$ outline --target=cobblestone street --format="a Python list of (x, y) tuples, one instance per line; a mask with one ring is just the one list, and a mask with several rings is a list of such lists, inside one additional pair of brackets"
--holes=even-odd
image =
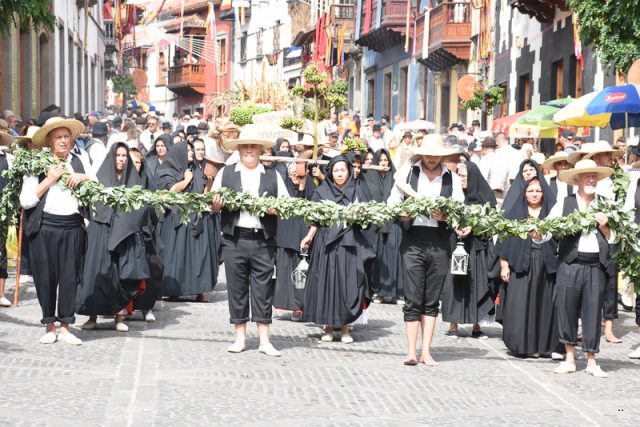
[[(273, 341), (284, 357), (272, 359), (257, 352), (257, 334), (253, 326), (248, 351), (235, 356), (225, 351), (234, 338), (230, 325), (223, 276), (207, 304), (162, 302), (156, 305), (156, 324), (143, 323), (138, 312), (127, 335), (113, 331), (113, 320), (100, 319), (98, 332), (75, 331), (85, 342), (80, 348), (58, 343), (45, 347), (37, 342), (44, 330), (39, 324), (40, 311), (32, 284), (23, 288), (20, 307), (0, 310), (0, 376), (4, 391), (0, 405), (0, 425), (12, 425), (222, 425), (258, 424), (263, 425), (404, 425), (411, 424), (450, 425), (497, 424), (576, 425), (638, 425), (640, 387), (640, 362), (628, 359), (627, 354), (640, 343), (631, 314), (622, 312), (616, 330), (625, 343), (618, 345), (603, 343), (599, 360), (609, 379), (595, 379), (582, 372), (560, 378), (551, 372), (556, 363), (546, 359), (521, 360), (507, 356), (497, 324), (485, 328), (490, 340), (463, 338), (456, 340), (444, 336), (445, 324), (439, 323), (433, 355), (441, 364), (436, 368), (402, 366), (404, 343), (401, 308), (394, 305), (374, 305), (369, 312), (369, 325), (355, 327), (355, 344), (319, 343), (320, 329), (312, 325), (290, 322), (288, 313), (276, 312), (273, 328)], [(584, 370), (585, 359), (581, 356), (577, 369)], [(9, 278), (8, 295), (12, 294), (14, 280)], [(79, 317), (76, 327), (87, 319)]]

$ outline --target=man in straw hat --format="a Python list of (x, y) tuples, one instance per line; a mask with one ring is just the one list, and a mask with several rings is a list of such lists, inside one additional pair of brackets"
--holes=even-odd
[[(575, 347), (578, 343), (578, 319), (582, 318), (582, 350), (587, 353), (587, 365), (586, 372), (597, 377), (608, 376), (596, 363), (596, 354), (599, 350), (601, 334), (601, 322), (605, 288), (607, 283), (607, 270), (611, 260), (611, 246), (615, 241), (615, 235), (608, 225), (608, 216), (601, 212), (594, 215), (598, 226), (593, 231), (567, 236), (559, 240), (558, 251), (559, 266), (557, 270), (555, 307), (561, 341), (565, 346), (567, 357), (553, 372), (560, 374), (568, 374), (576, 371), (575, 356)], [(596, 195), (597, 182), (609, 176), (614, 171), (607, 167), (600, 167), (592, 159), (585, 159), (577, 162), (574, 168), (560, 172), (560, 179), (570, 185), (578, 185), (577, 193), (567, 196), (553, 207), (548, 218), (566, 216), (577, 210), (586, 211), (590, 204), (602, 196)], [(539, 233), (532, 233), (532, 238), (538, 243), (549, 240), (551, 236), (540, 237)]]
[[(222, 244), (225, 256), (225, 271), (227, 280), (230, 317), (230, 323), (235, 326), (236, 340), (227, 350), (232, 353), (240, 353), (246, 349), (246, 331), (249, 320), (257, 322), (260, 341), (259, 352), (276, 357), (280, 356), (280, 352), (276, 350), (269, 340), (269, 327), (272, 321), (272, 298), (274, 291), (272, 278), (276, 252), (275, 240), (277, 212), (270, 208), (263, 217), (252, 215), (246, 211), (234, 212), (225, 209), (221, 197), (217, 195), (213, 198), (212, 209), (215, 213), (221, 211)], [(239, 162), (225, 166), (216, 176), (211, 191), (216, 191), (223, 187), (261, 197), (289, 197), (283, 179), (272, 169), (266, 169), (260, 162), (259, 158), (263, 149), (273, 147), (275, 143), (260, 137), (258, 125), (248, 125), (243, 128), (238, 139), (226, 139), (224, 145), (227, 150), (237, 149), (239, 153)]]
[(556, 198), (556, 201), (562, 201), (566, 196), (574, 193), (574, 187), (560, 180), (559, 179), (559, 174), (563, 171), (570, 169), (572, 165), (568, 160), (569, 155), (565, 151), (560, 151), (551, 156), (542, 163), (542, 168), (555, 171), (557, 175), (549, 177), (548, 182), (553, 193)]
[[(404, 362), (407, 365), (417, 365), (416, 348), (419, 328), (423, 330), (421, 362), (431, 366), (437, 365), (431, 354), (430, 349), (439, 310), (439, 300), (449, 265), (453, 235), (446, 225), (446, 219), (442, 213), (435, 211), (430, 218), (420, 217), (412, 218), (408, 215), (402, 218), (408, 231), (403, 238), (400, 248), (403, 264), (405, 304), (403, 308), (408, 346), (407, 356)], [(463, 202), (464, 196), (459, 176), (449, 171), (442, 162), (442, 158), (456, 153), (455, 149), (445, 148), (443, 138), (434, 134), (424, 136), (421, 146), (414, 148), (414, 154), (420, 157), (408, 168), (397, 171), (395, 184), (387, 203), (392, 205), (399, 203), (409, 196), (430, 198), (447, 197)]]
[[(81, 264), (85, 241), (84, 217), (88, 217), (88, 210), (81, 207), (68, 189), (61, 184), (60, 179), (68, 172), (67, 187), (75, 188), (82, 183), (94, 179), (90, 166), (79, 157), (72, 153), (75, 138), (84, 130), (84, 124), (78, 120), (55, 117), (49, 119), (33, 136), (32, 141), (37, 148), (49, 147), (52, 153), (60, 162), (59, 166), (50, 167), (46, 174), (25, 177), (20, 197), (21, 204), (26, 214), (24, 231), (29, 241), (30, 260), (39, 260), (31, 266), (38, 298), (43, 314), (42, 322), (46, 327), (46, 334), (39, 340), (43, 344), (50, 344), (59, 341), (74, 345), (79, 345), (83, 342), (69, 331), (69, 325), (75, 322), (74, 312), (76, 291), (81, 279)], [(60, 330), (56, 335), (55, 321), (60, 321)]]
[[(8, 277), (7, 264), (7, 255), (5, 242), (7, 241), (8, 223), (0, 223), (0, 307), (7, 307), (11, 306), (11, 302), (5, 297), (5, 282)], [(0, 193), (2, 192), (5, 186), (9, 183), (9, 179), (2, 177), (2, 172), (9, 169), (12, 165), (13, 157), (7, 152), (10, 146), (13, 138), (9, 133), (0, 130)]]

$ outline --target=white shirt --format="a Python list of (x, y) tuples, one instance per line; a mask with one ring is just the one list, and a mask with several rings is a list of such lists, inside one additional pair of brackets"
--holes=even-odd
[[(60, 180), (49, 188), (45, 205), (43, 211), (50, 214), (59, 215), (71, 215), (79, 213), (78, 202), (73, 196), (70, 190), (62, 187)], [(20, 202), (23, 209), (30, 209), (36, 206), (40, 202), (40, 198), (36, 195), (36, 189), (39, 184), (38, 176), (29, 175), (23, 178), (23, 184), (20, 196)], [(79, 157), (85, 170), (85, 174), (93, 180), (97, 179), (91, 167), (82, 157)], [(66, 167), (69, 173), (74, 173), (71, 164), (72, 154), (69, 154), (66, 161)]]
[(91, 167), (96, 174), (102, 164), (108, 153), (108, 149), (102, 141), (97, 141), (91, 145), (87, 151), (89, 155), (91, 162)]
[[(557, 177), (548, 176), (544, 176), (550, 186), (553, 178), (556, 178), (557, 192), (556, 203), (563, 203), (565, 197), (569, 195), (568, 188), (568, 184), (561, 180)], [(571, 186), (573, 187), (572, 195), (573, 194), (577, 193), (579, 187), (575, 186)]]
[[(226, 166), (219, 171), (212, 186), (212, 191), (218, 191), (222, 186), (222, 178), (224, 169), (228, 167), (234, 167), (234, 172), (240, 172), (242, 185), (242, 191), (259, 198), (259, 189), (261, 174), (265, 174), (265, 167), (260, 163), (256, 168), (250, 169), (239, 162), (234, 165), (230, 165)], [(247, 211), (241, 211), (236, 227), (262, 229), (262, 225), (260, 221), (260, 217), (249, 214)], [(290, 197), (284, 182), (279, 174), (275, 172), (277, 183), (277, 198)]]
[(481, 157), (479, 164), (479, 168), (483, 176), (490, 186), (493, 191), (502, 191), (505, 195), (510, 186), (509, 171), (509, 164), (505, 161), (504, 156), (502, 156), (497, 152), (491, 152)]
[[(11, 168), (13, 162), (14, 156), (10, 154), (7, 150), (10, 148), (8, 147), (0, 147), (0, 156), (6, 156), (7, 162), (8, 164), (8, 168)], [(1, 170), (0, 172), (1, 174)]]
[[(589, 233), (582, 233), (579, 240), (578, 247), (578, 252), (589, 253), (599, 253), (599, 246), (597, 236), (598, 230), (595, 229)], [(555, 204), (547, 217), (548, 218), (555, 218), (563, 216), (564, 202), (564, 198)], [(589, 205), (587, 202), (583, 201), (581, 197), (576, 193), (576, 198), (579, 211), (584, 212), (588, 209)], [(610, 244), (615, 243), (616, 239), (615, 233), (612, 229), (608, 242)], [(539, 241), (533, 240), (537, 243), (542, 243), (551, 239), (552, 235), (546, 235)]]
[(509, 182), (515, 179), (519, 171), (520, 165), (524, 159), (522, 151), (515, 149), (511, 146), (507, 144), (495, 150), (497, 154), (501, 159), (501, 161), (504, 167), (506, 168)]
[(607, 177), (597, 182), (596, 189), (596, 194), (604, 197), (608, 199), (615, 200), (615, 194), (613, 190), (613, 180), (609, 177)]
[(384, 139), (380, 138), (376, 138), (372, 136), (368, 138), (368, 146), (375, 152), (383, 148), (386, 148), (386, 145)]
[(628, 188), (624, 205), (624, 211), (630, 211), (635, 209), (635, 195), (637, 188), (638, 179), (640, 179), (640, 172), (632, 171), (630, 174), (630, 184)]
[(152, 134), (148, 129), (146, 129), (140, 134), (139, 139), (142, 144), (147, 151), (150, 151), (153, 143), (157, 137), (161, 135), (163, 133), (161, 130), (157, 130), (156, 132)]
[[(421, 165), (421, 161), (417, 161), (411, 165), (410, 172), (416, 165), (420, 167), (420, 173), (418, 179), (417, 193), (422, 197), (432, 199), (440, 196), (442, 185), (442, 177), (448, 170), (443, 164), (441, 167), (441, 174), (432, 181), (430, 181)], [(457, 201), (464, 202), (464, 193), (461, 184), (460, 177), (456, 174), (450, 171), (452, 178), (452, 198)], [(386, 203), (390, 205), (398, 204), (404, 200), (406, 196), (395, 184)], [(438, 223), (436, 220), (424, 217), (418, 217), (414, 219), (413, 226), (420, 226), (437, 227)], [(397, 174), (398, 180), (406, 180), (407, 174)]]

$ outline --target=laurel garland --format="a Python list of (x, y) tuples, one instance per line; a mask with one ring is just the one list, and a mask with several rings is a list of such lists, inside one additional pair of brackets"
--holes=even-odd
[[(640, 247), (638, 236), (639, 226), (633, 222), (633, 212), (623, 210), (622, 203), (606, 200), (601, 200), (591, 205), (589, 210), (584, 212), (576, 211), (566, 216), (556, 218), (516, 220), (505, 219), (502, 212), (489, 205), (467, 205), (449, 198), (409, 198), (403, 202), (392, 206), (378, 202), (356, 203), (344, 207), (329, 201), (314, 202), (300, 198), (255, 197), (245, 193), (238, 193), (226, 188), (205, 195), (192, 193), (177, 193), (164, 190), (150, 191), (137, 186), (129, 188), (120, 186), (106, 187), (97, 182), (85, 182), (71, 192), (80, 204), (87, 206), (102, 204), (118, 210), (128, 211), (152, 205), (160, 214), (168, 208), (180, 212), (184, 222), (188, 222), (189, 214), (209, 211), (214, 194), (221, 194), (227, 210), (234, 211), (244, 210), (254, 215), (264, 216), (269, 208), (274, 208), (282, 218), (302, 217), (306, 222), (324, 226), (341, 223), (365, 227), (378, 226), (406, 215), (415, 218), (421, 216), (429, 217), (434, 211), (441, 211), (452, 228), (472, 227), (474, 235), (525, 238), (532, 232), (538, 232), (543, 235), (550, 234), (557, 238), (579, 233), (592, 231), (596, 225), (594, 214), (601, 211), (607, 214), (610, 226), (620, 241), (620, 250), (613, 256), (627, 276), (640, 289), (640, 255), (636, 249)], [(2, 174), (10, 180), (0, 196), (0, 222), (15, 224), (20, 206), (19, 196), (23, 175), (41, 175), (50, 167), (59, 163), (50, 153), (18, 149), (12, 168)], [(617, 173), (617, 180), (627, 175)], [(63, 185), (67, 178), (66, 174), (62, 179)]]

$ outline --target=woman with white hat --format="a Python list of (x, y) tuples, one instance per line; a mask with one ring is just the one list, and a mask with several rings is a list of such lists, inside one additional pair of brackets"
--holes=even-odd
[[(580, 233), (564, 237), (559, 240), (555, 308), (560, 335), (560, 342), (564, 344), (567, 354), (566, 359), (553, 372), (560, 374), (568, 374), (576, 371), (575, 348), (578, 343), (578, 319), (582, 318), (582, 350), (587, 353), (587, 365), (586, 372), (596, 377), (608, 376), (597, 364), (596, 359), (600, 344), (602, 311), (605, 287), (607, 282), (607, 269), (611, 260), (611, 246), (616, 240), (615, 234), (609, 227), (607, 214), (600, 212), (595, 215), (596, 226), (593, 231)], [(548, 218), (555, 218), (568, 215), (577, 210), (585, 211), (602, 196), (596, 195), (597, 182), (609, 176), (614, 171), (610, 168), (598, 166), (592, 159), (585, 159), (577, 162), (573, 169), (561, 172), (560, 179), (571, 185), (578, 185), (578, 192), (566, 197), (552, 208)], [(541, 243), (550, 239), (550, 235), (542, 237), (537, 233), (532, 233), (534, 242)]]
[[(41, 148), (49, 146), (54, 157), (60, 161), (60, 165), (51, 168), (40, 176), (25, 176), (20, 196), (21, 204), (26, 213), (24, 232), (29, 241), (30, 260), (39, 260), (31, 266), (36, 289), (43, 316), (41, 321), (46, 327), (46, 332), (39, 342), (43, 344), (52, 344), (58, 341), (78, 346), (83, 342), (69, 331), (69, 325), (75, 322), (74, 314), (76, 290), (81, 280), (81, 269), (85, 246), (86, 234), (83, 220), (89, 216), (89, 210), (80, 206), (67, 187), (75, 188), (84, 182), (96, 179), (90, 165), (81, 158), (71, 153), (75, 139), (84, 131), (85, 125), (77, 120), (54, 117), (49, 119), (34, 135), (32, 139), (34, 145)], [(62, 185), (60, 179), (67, 173), (66, 187)], [(60, 322), (60, 331), (56, 333), (55, 322)]]

